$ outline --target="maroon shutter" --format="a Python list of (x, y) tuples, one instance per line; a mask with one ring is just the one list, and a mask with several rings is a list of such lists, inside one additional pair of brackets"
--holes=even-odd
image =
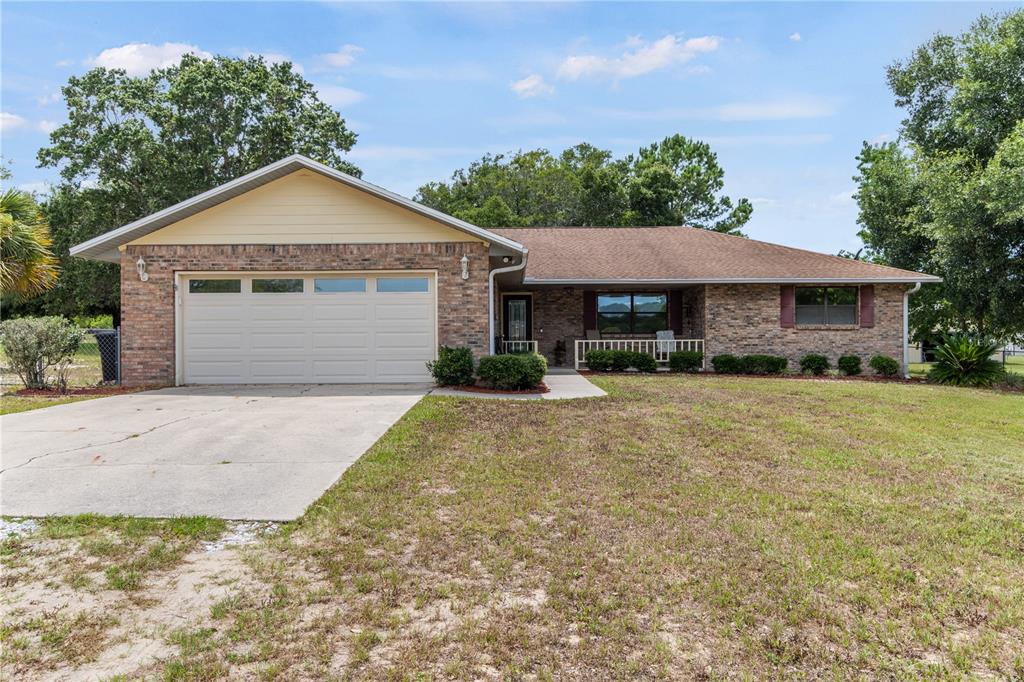
[(673, 290), (669, 292), (669, 328), (677, 335), (681, 335), (683, 331), (683, 302), (682, 291), (678, 290)]
[(584, 331), (597, 329), (597, 311), (596, 292), (592, 291), (583, 291), (583, 313)]
[(860, 327), (873, 327), (875, 323), (874, 285), (864, 285), (860, 287)]
[(791, 285), (785, 285), (780, 287), (780, 327), (787, 328), (795, 327), (795, 286)]

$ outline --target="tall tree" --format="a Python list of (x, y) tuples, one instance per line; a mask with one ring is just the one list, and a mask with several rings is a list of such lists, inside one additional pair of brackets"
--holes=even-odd
[(968, 32), (956, 37), (938, 35), (915, 51), (911, 59), (890, 66), (887, 79), (899, 105), (907, 111), (899, 143), (864, 146), (858, 158), (858, 191), (860, 234), (873, 260), (895, 266), (926, 271), (943, 276), (943, 285), (930, 287), (912, 299), (911, 322), (917, 336), (923, 337), (936, 330), (958, 330), (1006, 339), (1024, 337), (1024, 83), (1024, 10), (1003, 15), (981, 17)]
[(140, 77), (130, 77), (122, 70), (94, 69), (79, 77), (71, 77), (62, 90), (68, 109), (68, 121), (51, 133), (49, 146), (39, 150), (40, 165), (59, 168), (62, 182), (44, 206), (65, 271), (44, 307), (50, 312), (69, 314), (108, 311), (118, 303), (118, 268), (66, 258), (70, 246), (212, 188), (296, 152), (357, 176), (360, 171), (343, 158), (357, 140), (340, 114), (318, 98), (315, 88), (288, 63), (268, 64), (260, 57), (203, 59), (187, 54), (177, 65)]
[(557, 156), (543, 149), (504, 155), (487, 155), (453, 174), (449, 182), (433, 182), (420, 187), (416, 199), (440, 210), (485, 227), (502, 226), (685, 225), (734, 234), (749, 220), (753, 207), (745, 198), (735, 202), (723, 194), (724, 172), (708, 144), (676, 135), (639, 150), (638, 154), (615, 160), (610, 152), (585, 144), (573, 146)]

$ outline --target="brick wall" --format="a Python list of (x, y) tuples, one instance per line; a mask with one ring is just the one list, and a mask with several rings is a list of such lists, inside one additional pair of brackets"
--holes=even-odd
[(790, 367), (799, 369), (798, 360), (807, 353), (819, 353), (827, 356), (833, 365), (842, 354), (855, 354), (860, 356), (865, 367), (870, 358), (879, 354), (902, 361), (902, 308), (904, 285), (875, 285), (875, 327), (813, 328), (809, 327), (783, 328), (779, 325), (780, 303), (780, 285), (707, 285), (705, 307), (706, 352), (709, 359), (715, 355), (729, 353), (738, 355), (760, 353), (784, 356), (790, 360)]
[(555, 364), (554, 349), (559, 340), (564, 342), (566, 351), (562, 362), (562, 366), (569, 366), (573, 364), (574, 343), (575, 339), (584, 338), (585, 333), (583, 321), (583, 297), (582, 290), (574, 288), (554, 288), (534, 291), (533, 321), (535, 337), (538, 342), (538, 351), (553, 365)]
[[(437, 271), (438, 313), (438, 344), (470, 346), (477, 356), (486, 354), (488, 349), (487, 308), (487, 247), (482, 243), (408, 243), (401, 244), (247, 245), (129, 246), (122, 254), (121, 271), (122, 325), (122, 381), (129, 386), (173, 384), (175, 379), (174, 296), (174, 272), (179, 271), (273, 271), (430, 269)], [(140, 282), (134, 264), (141, 255), (146, 261), (150, 281)], [(462, 280), (460, 259), (464, 253), (470, 257), (470, 279)]]

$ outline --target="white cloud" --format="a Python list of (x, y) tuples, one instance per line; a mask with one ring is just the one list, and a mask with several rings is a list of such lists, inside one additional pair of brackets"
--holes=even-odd
[(336, 51), (319, 55), (318, 60), (322, 65), (331, 68), (344, 68), (350, 66), (355, 60), (358, 54), (364, 51), (361, 47), (350, 44), (346, 44)]
[(60, 124), (54, 121), (44, 119), (39, 121), (36, 125), (40, 131), (48, 134), (54, 131)]
[(242, 55), (246, 58), (251, 57), (261, 57), (270, 65), (278, 64), (287, 62), (292, 64), (294, 71), (300, 74), (304, 73), (304, 69), (302, 65), (292, 60), (289, 56), (282, 53), (272, 52), (257, 52), (247, 51)]
[(778, 205), (779, 201), (776, 199), (768, 197), (751, 197), (749, 200), (752, 205), (756, 207), (768, 207)]
[(0, 112), (0, 131), (5, 133), (25, 126), (27, 122), (24, 118), (15, 114), (7, 112)]
[(62, 97), (62, 93), (59, 89), (57, 90), (46, 94), (36, 98), (36, 101), (39, 106), (44, 106), (61, 101)]
[(570, 55), (558, 67), (557, 76), (562, 79), (575, 81), (584, 78), (606, 78), (616, 81), (639, 76), (689, 62), (700, 54), (717, 51), (721, 43), (721, 38), (714, 36), (704, 36), (683, 40), (672, 33), (652, 42), (647, 42), (636, 36), (627, 39), (625, 51), (618, 57), (606, 57), (593, 54)]
[(546, 82), (542, 76), (538, 74), (532, 74), (520, 80), (514, 81), (510, 84), (511, 89), (521, 98), (530, 98), (542, 95), (551, 94), (554, 92), (554, 88)]
[(366, 97), (365, 93), (346, 87), (334, 85), (317, 85), (316, 88), (322, 100), (333, 107), (338, 108), (344, 108), (364, 100)]
[(830, 195), (828, 199), (828, 204), (841, 207), (851, 205), (855, 202), (854, 196), (858, 190), (855, 187)]
[(113, 69), (123, 69), (131, 76), (144, 75), (157, 68), (165, 68), (177, 64), (185, 54), (192, 53), (204, 59), (209, 59), (213, 55), (193, 45), (182, 43), (166, 42), (159, 45), (144, 43), (131, 43), (104, 50), (97, 56), (86, 61), (89, 65)]
[(794, 32), (788, 36), (788, 40), (795, 42), (799, 42), (803, 39), (802, 38), (801, 34), (798, 32)]
[(728, 103), (709, 107), (673, 108), (647, 110), (597, 109), (595, 113), (612, 119), (643, 121), (707, 120), (732, 122), (781, 120), (794, 120), (830, 117), (836, 112), (837, 104), (834, 99), (806, 96), (793, 96), (770, 100)]

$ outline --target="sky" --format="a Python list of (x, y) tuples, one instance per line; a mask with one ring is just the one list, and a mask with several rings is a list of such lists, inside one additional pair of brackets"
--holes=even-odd
[(959, 34), (979, 15), (1020, 6), (1007, 4), (685, 3), (436, 4), (432, 3), (4, 3), (0, 7), (0, 153), (12, 170), (11, 184), (44, 194), (57, 170), (37, 168), (36, 153), (66, 116), (60, 88), (67, 78), (99, 65), (139, 73), (175, 62), (183, 52), (237, 56), (261, 54), (271, 61), (291, 60), (359, 135), (349, 158), (370, 182), (411, 197), (422, 183), (444, 179), (484, 154), (543, 147), (556, 152), (583, 140), (620, 156), (676, 133), (710, 142), (725, 171), (726, 194), (751, 199), (755, 212), (744, 230), (750, 237), (829, 253), (858, 249), (854, 174), (861, 143), (895, 140), (902, 116), (886, 83), (886, 68), (938, 32)]

